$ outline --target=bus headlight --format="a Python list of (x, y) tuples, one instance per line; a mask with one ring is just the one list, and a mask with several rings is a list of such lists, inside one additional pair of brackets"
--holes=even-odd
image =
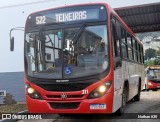
[(110, 87), (111, 86), (111, 82), (107, 82), (103, 84), (97, 88), (92, 91), (87, 98), (89, 99), (98, 98), (104, 96)]
[(106, 90), (106, 86), (102, 85), (103, 86), (100, 86), (98, 90), (100, 93), (104, 93)]
[(34, 89), (28, 85), (26, 87), (26, 91), (31, 98), (36, 99), (42, 99), (41, 95)]
[(35, 90), (33, 88), (29, 87), (27, 90), (28, 94), (33, 94)]

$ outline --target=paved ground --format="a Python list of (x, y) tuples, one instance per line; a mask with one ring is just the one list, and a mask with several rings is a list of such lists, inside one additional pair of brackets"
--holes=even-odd
[[(151, 91), (147, 92), (141, 92), (141, 100), (138, 102), (130, 101), (127, 105), (126, 113), (129, 113), (122, 116), (110, 115), (91, 115), (83, 116), (85, 115), (77, 116), (71, 116), (63, 117), (56, 114), (50, 115), (48, 115), (49, 118), (53, 118), (52, 119), (40, 120), (20, 120), (16, 122), (159, 122), (160, 120), (156, 119), (138, 119), (138, 114), (133, 114), (134, 113), (142, 113), (139, 115), (143, 116), (143, 115), (147, 116), (146, 112), (147, 113), (151, 113), (148, 115), (156, 115), (153, 113), (160, 113), (160, 91), (154, 92)], [(137, 119), (123, 119), (126, 118), (131, 118), (132, 116), (132, 115), (137, 117)], [(131, 112), (132, 114), (130, 114)], [(160, 117), (160, 114), (159, 115)]]

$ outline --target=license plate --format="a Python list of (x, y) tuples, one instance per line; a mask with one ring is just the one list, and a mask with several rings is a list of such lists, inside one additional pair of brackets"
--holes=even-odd
[(157, 86), (157, 88), (160, 88), (160, 86)]
[(106, 104), (90, 104), (90, 109), (93, 109), (91, 110), (96, 109), (106, 109)]

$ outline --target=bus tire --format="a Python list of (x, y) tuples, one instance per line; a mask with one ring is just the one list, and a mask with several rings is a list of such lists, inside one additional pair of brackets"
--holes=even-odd
[(153, 89), (153, 91), (157, 91), (157, 89)]
[(59, 116), (63, 117), (67, 117), (71, 115), (72, 114), (59, 114)]
[(145, 91), (149, 91), (149, 89), (147, 89), (147, 85), (145, 83)]
[(127, 92), (128, 94), (127, 90), (127, 86), (124, 86), (122, 96), (122, 105), (116, 112), (117, 115), (121, 115), (125, 113), (126, 106), (127, 100), (127, 95), (128, 97)]
[(141, 83), (139, 82), (138, 88), (138, 92), (136, 96), (134, 97), (134, 101), (140, 101), (140, 97), (141, 87)]

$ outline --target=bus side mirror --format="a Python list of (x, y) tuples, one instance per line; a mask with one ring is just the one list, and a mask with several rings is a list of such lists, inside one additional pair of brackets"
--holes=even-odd
[(14, 51), (14, 38), (13, 36), (10, 40), (10, 51)]

